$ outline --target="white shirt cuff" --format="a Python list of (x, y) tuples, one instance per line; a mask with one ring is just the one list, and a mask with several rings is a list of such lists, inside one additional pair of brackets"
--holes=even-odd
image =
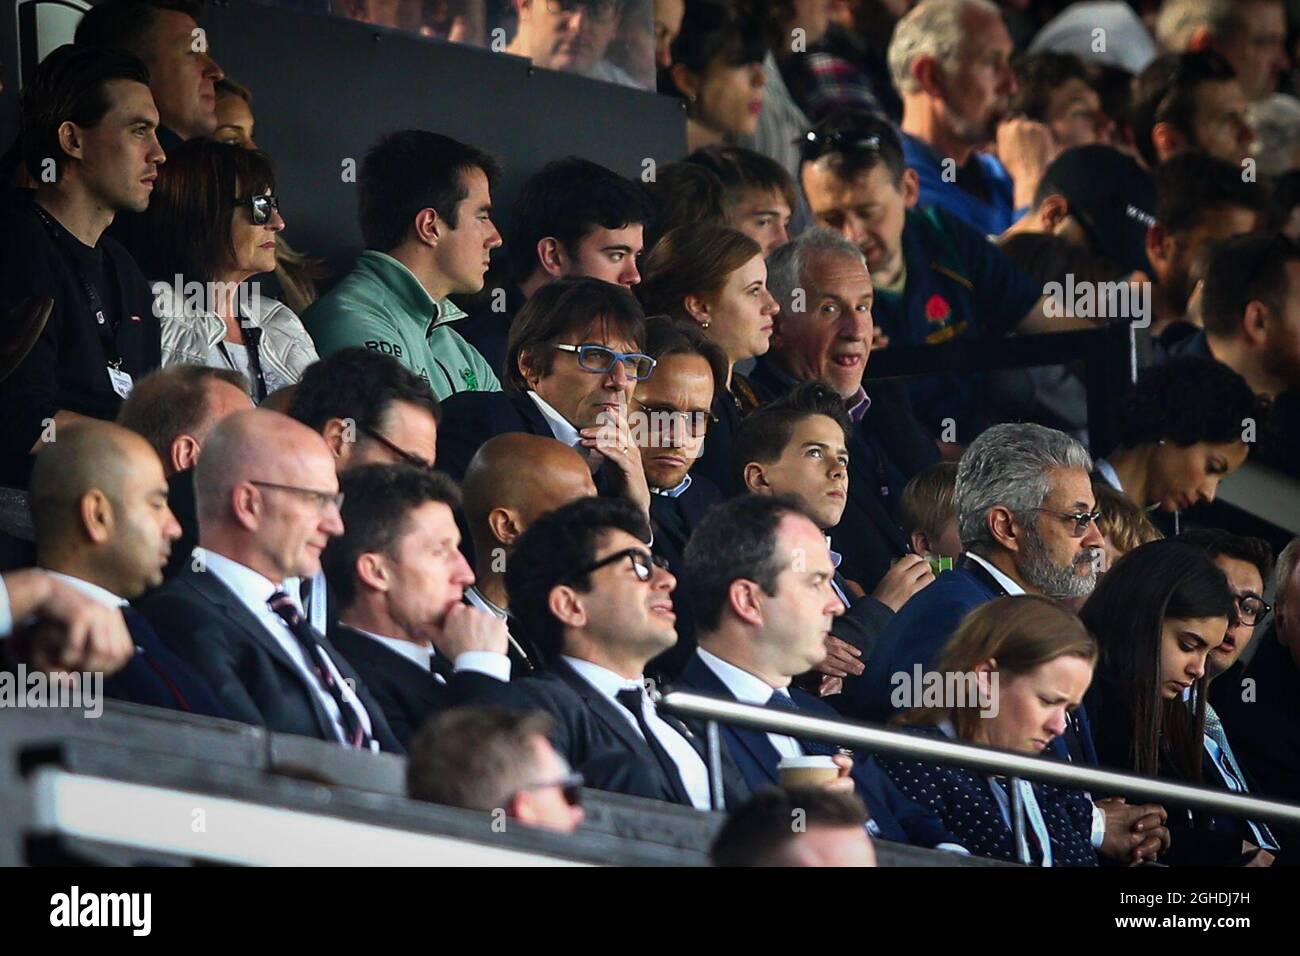
[(1100, 848), (1104, 840), (1105, 832), (1105, 818), (1104, 809), (1093, 803), (1092, 808), (1091, 843), (1094, 848)]
[(13, 621), (11, 607), (7, 590), (4, 584), (3, 577), (0, 575), (0, 639), (8, 637), (13, 629)]
[(962, 845), (952, 843), (944, 842), (936, 845), (934, 849), (965, 855), (971, 855), (970, 851)]
[(504, 682), (509, 682), (511, 673), (511, 663), (508, 655), (485, 651), (467, 651), (457, 656), (454, 663), (455, 672), (469, 671), (483, 674)]

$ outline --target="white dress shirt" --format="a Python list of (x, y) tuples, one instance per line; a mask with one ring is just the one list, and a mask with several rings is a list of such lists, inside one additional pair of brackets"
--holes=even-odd
[(665, 497), (672, 498), (676, 498), (688, 490), (692, 483), (692, 476), (688, 474), (677, 485), (671, 488), (660, 488), (650, 487), (651, 493)]
[(70, 586), (90, 598), (102, 604), (113, 607), (124, 607), (129, 605), (128, 601), (100, 586), (93, 583), (61, 572), (47, 571), (50, 576)]
[[(471, 671), (481, 673), (504, 682), (509, 682), (511, 667), (509, 658), (505, 655), (487, 651), (466, 651), (457, 656), (453, 664), (453, 671)], [(438, 655), (433, 645), (423, 646), (407, 640), (381, 635), (348, 625), (354, 630), (378, 642), (411, 661), (423, 670), (429, 671), (438, 683), (447, 683), (442, 675), (432, 671), (431, 662)]]
[[(772, 688), (767, 682), (744, 670), (701, 648), (697, 648), (698, 655), (705, 664), (724, 684), (739, 702), (759, 706), (766, 706), (773, 693), (780, 693), (789, 698), (788, 688)], [(767, 737), (782, 758), (804, 756), (804, 750), (795, 738), (769, 731)]]
[(618, 701), (616, 694), (625, 689), (636, 689), (641, 695), (643, 717), (651, 731), (677, 768), (681, 779), (694, 807), (706, 811), (711, 809), (710, 792), (707, 767), (701, 757), (687, 740), (657, 714), (640, 682), (626, 679), (608, 669), (585, 660), (564, 656), (564, 660), (585, 680), (610, 701), (617, 712), (623, 715), (638, 735), (643, 735), (634, 715)]
[[(236, 595), (241, 602), (266, 629), (286, 654), (331, 719), (331, 724), (339, 740), (346, 742), (340, 709), (333, 697), (320, 681), (304, 649), (283, 620), (267, 603), (275, 592), (282, 589), (259, 573), (227, 557), (208, 549), (205, 553), (206, 571), (214, 575)], [(349, 684), (338, 671), (327, 651), (323, 656), (330, 671), (343, 696), (352, 703), (371, 742), (371, 749), (378, 753), (379, 746), (373, 737), (373, 729), (368, 712)], [(302, 613), (300, 596), (296, 587), (291, 586), (284, 589), (295, 606)]]
[(579, 445), (581, 437), (577, 429), (571, 424), (556, 410), (539, 395), (534, 391), (528, 391), (527, 394), (540, 410), (552, 432), (554, 438), (571, 448)]
[(1026, 593), (1023, 588), (984, 558), (967, 550), (964, 555), (987, 570), (1009, 595), (1022, 595)]

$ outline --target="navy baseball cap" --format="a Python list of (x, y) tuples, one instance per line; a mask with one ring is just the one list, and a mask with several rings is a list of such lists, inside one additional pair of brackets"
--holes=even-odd
[(1135, 159), (1109, 146), (1087, 145), (1066, 150), (1048, 166), (1040, 183), (1035, 205), (1048, 195), (1060, 195), (1067, 200), (1070, 214), (1080, 223), (1088, 238), (1092, 251), (1128, 271), (1141, 270), (1151, 275), (1152, 269), (1145, 253), (1145, 238), (1149, 226), (1155, 222), (1156, 197), (1154, 181)]

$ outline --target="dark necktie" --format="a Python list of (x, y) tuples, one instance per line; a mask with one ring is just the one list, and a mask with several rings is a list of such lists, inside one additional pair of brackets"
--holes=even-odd
[(633, 715), (649, 748), (668, 781), (678, 801), (688, 805), (692, 803), (675, 763), (654, 734), (645, 719), (643, 705), (643, 691), (639, 688), (624, 688), (615, 695), (619, 703)]
[(314, 629), (303, 618), (289, 595), (283, 591), (276, 591), (267, 602), (269, 607), (282, 619), (305, 652), (309, 663), (317, 679), (335, 701), (341, 714), (346, 742), (355, 748), (370, 749), (371, 738), (366, 732), (359, 713), (352, 703), (345, 697), (327, 662), (327, 656)]
[(449, 683), (454, 673), (454, 668), (445, 657), (436, 652), (436, 650), (431, 653), (429, 666), (431, 673), (442, 678), (443, 683)]
[[(835, 746), (824, 742), (799, 739), (795, 738), (797, 742), (804, 751), (805, 755), (814, 756), (835, 756), (841, 751)], [(788, 696), (774, 690), (766, 705), (768, 708), (789, 713), (801, 713), (799, 706)]]
[[(189, 712), (192, 708), (187, 699), (172, 677), (160, 663), (137, 644), (138, 651), (146, 665), (151, 669), (168, 690), (175, 700), (179, 710)], [(145, 618), (132, 608), (123, 606), (122, 613), (128, 630), (134, 638), (138, 630), (151, 627)]]

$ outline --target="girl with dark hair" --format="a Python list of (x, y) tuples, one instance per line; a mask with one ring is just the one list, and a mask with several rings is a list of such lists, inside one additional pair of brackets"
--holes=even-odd
[(153, 246), (148, 273), (160, 280), (154, 284), (155, 306), (161, 318), (163, 365), (194, 364), (237, 369), (249, 379), (251, 398), (259, 403), (269, 394), (298, 381), (304, 369), (319, 358), (312, 341), (296, 314), (282, 303), (261, 294), (256, 283), (246, 284), (255, 275), (274, 272), (277, 265), (277, 234), (285, 227), (274, 192), (275, 178), (269, 158), (262, 152), (211, 140), (191, 140), (172, 150), (163, 164), (147, 214)]
[(1199, 357), (1185, 357), (1145, 370), (1137, 386), (1129, 393), (1116, 420), (1119, 428), (1118, 444), (1106, 457), (1096, 460), (1096, 471), (1107, 483), (1143, 508), (1157, 508), (1170, 513), (1214, 500), (1219, 482), (1238, 468), (1247, 457), (1252, 432), (1259, 430), (1262, 407), (1246, 381), (1222, 362)]
[[(1203, 550), (1175, 540), (1161, 540), (1142, 545), (1121, 558), (1104, 576), (1080, 612), (1080, 618), (1097, 639), (1101, 655), (1096, 677), (1085, 699), (1100, 764), (1146, 776), (1162, 776), (1197, 785), (1203, 780), (1206, 672), (1206, 657), (1222, 642), (1230, 622), (1235, 621), (1235, 599), (1225, 576)], [(1260, 849), (1245, 836), (1250, 831), (1244, 821), (1166, 805), (1172, 844), (1165, 861), (1175, 864), (1224, 864), (1241, 862), (1244, 854), (1255, 856)], [(1254, 865), (1268, 865), (1272, 857), (1265, 852)]]

